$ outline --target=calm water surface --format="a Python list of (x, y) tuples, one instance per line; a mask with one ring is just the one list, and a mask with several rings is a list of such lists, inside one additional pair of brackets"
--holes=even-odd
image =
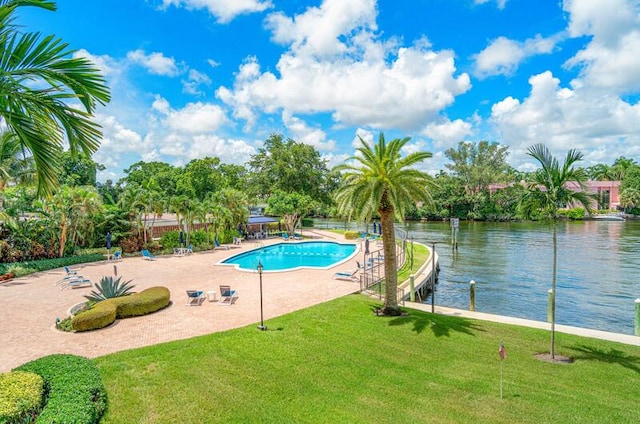
[[(428, 244), (435, 240), (441, 268), (435, 302), (440, 305), (464, 309), (469, 308), (469, 281), (476, 280), (476, 311), (546, 321), (547, 292), (551, 287), (553, 254), (551, 225), (535, 223), (499, 223), (461, 222), (458, 237), (458, 251), (451, 249), (451, 230), (448, 223), (410, 223), (405, 226), (413, 240)], [(558, 268), (556, 305), (557, 323), (633, 335), (635, 299), (640, 297), (640, 221), (615, 222), (584, 221), (558, 224)], [(318, 221), (315, 225), (332, 227), (332, 223)], [(339, 228), (344, 228), (344, 224), (335, 223)]]

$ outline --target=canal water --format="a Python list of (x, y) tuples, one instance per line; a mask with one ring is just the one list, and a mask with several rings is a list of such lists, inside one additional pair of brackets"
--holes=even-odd
[[(547, 291), (551, 288), (553, 256), (551, 224), (533, 223), (490, 223), (461, 221), (458, 233), (458, 250), (452, 249), (452, 233), (448, 222), (410, 222), (404, 226), (413, 240), (429, 245), (434, 242), (440, 258), (440, 271), (435, 301), (439, 305), (463, 309), (469, 309), (469, 281), (476, 281), (476, 311), (542, 321), (546, 321)], [(640, 298), (640, 221), (613, 222), (607, 221), (577, 221), (558, 223), (558, 263), (556, 309), (556, 323), (633, 335), (636, 298)], [(344, 223), (316, 220), (316, 227), (344, 228)], [(349, 228), (362, 230), (364, 225), (350, 224)]]

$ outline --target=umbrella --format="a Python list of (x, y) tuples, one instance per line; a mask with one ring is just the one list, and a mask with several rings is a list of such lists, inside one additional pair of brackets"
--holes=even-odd
[(180, 231), (179, 234), (179, 242), (180, 246), (182, 246), (184, 241), (184, 238), (183, 231)]
[(369, 238), (365, 239), (365, 255), (368, 255), (370, 253), (369, 250), (369, 239), (367, 239)]
[(106, 248), (109, 250), (111, 247), (111, 233), (109, 232), (107, 232), (106, 237)]

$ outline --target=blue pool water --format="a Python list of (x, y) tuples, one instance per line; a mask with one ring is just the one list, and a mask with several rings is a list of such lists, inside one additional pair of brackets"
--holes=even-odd
[(292, 243), (281, 243), (256, 249), (233, 256), (224, 260), (220, 264), (234, 265), (243, 270), (256, 270), (258, 262), (262, 263), (264, 271), (282, 271), (300, 268), (327, 268), (347, 259), (355, 253), (357, 245), (353, 244), (343, 244), (334, 242), (314, 241), (315, 242)]

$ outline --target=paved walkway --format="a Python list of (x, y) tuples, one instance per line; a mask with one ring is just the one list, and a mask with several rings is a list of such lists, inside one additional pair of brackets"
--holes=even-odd
[[(443, 307), (435, 305), (435, 312), (439, 314), (451, 315), (480, 320), (496, 322), (541, 329), (550, 330), (550, 324), (545, 322), (536, 321), (519, 318), (495, 315), (484, 313)], [(555, 328), (557, 332), (612, 341), (632, 345), (640, 346), (640, 338), (632, 335), (613, 333), (597, 330), (569, 326), (556, 324)], [(405, 307), (431, 312), (431, 305), (429, 304), (410, 302), (405, 302)]]
[[(125, 280), (132, 280), (136, 291), (159, 285), (170, 288), (172, 304), (168, 308), (151, 315), (120, 320), (111, 326), (101, 330), (81, 333), (65, 333), (55, 329), (55, 318), (66, 318), (71, 307), (84, 301), (91, 288), (61, 290), (53, 284), (64, 275), (64, 270), (60, 269), (35, 274), (0, 285), (0, 372), (5, 372), (28, 361), (53, 353), (70, 353), (92, 358), (113, 352), (202, 335), (258, 323), (260, 318), (259, 278), (257, 272), (239, 271), (229, 266), (217, 265), (223, 258), (257, 247), (251, 243), (244, 243), (240, 249), (208, 251), (183, 257), (161, 256), (155, 261), (147, 261), (139, 257), (126, 258), (116, 263), (105, 261), (71, 267), (93, 282), (98, 282), (102, 276), (113, 275), (115, 264), (119, 275)], [(334, 272), (356, 267), (355, 258), (328, 270), (307, 270), (287, 272), (264, 272), (263, 277), (263, 306), (265, 320), (340, 297), (359, 290), (359, 284), (331, 278)], [(219, 284), (228, 284), (238, 291), (239, 297), (233, 306), (219, 306), (217, 302), (205, 302), (200, 306), (187, 306), (186, 289), (219, 291)], [(262, 241), (266, 244), (280, 242), (281, 239)]]

